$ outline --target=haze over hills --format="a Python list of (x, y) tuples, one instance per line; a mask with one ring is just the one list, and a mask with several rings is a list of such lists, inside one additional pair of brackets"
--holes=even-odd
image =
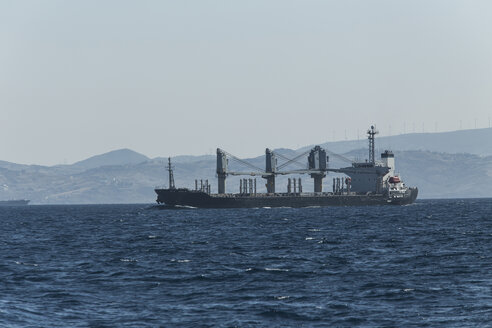
[[(492, 128), (484, 128), (480, 129), (462, 130), (456, 131), (432, 133), (413, 133), (390, 136), (376, 136), (376, 146), (380, 149), (391, 149), (400, 151), (413, 150), (434, 151), (448, 153), (467, 153), (482, 156), (488, 156), (492, 154)], [(321, 146), (333, 152), (342, 154), (353, 150), (367, 147), (367, 140), (363, 133), (360, 140), (353, 140), (321, 143)], [(312, 147), (311, 145), (298, 149), (301, 150), (306, 150)]]
[(91, 157), (85, 160), (80, 161), (73, 164), (72, 166), (80, 168), (88, 169), (95, 168), (103, 166), (118, 165), (126, 165), (137, 164), (148, 161), (150, 159), (146, 156), (136, 152), (129, 149), (119, 149), (102, 154)]
[[(121, 149), (92, 157), (70, 165), (44, 166), (18, 164), (0, 161), (0, 200), (24, 198), (29, 199), (35, 204), (140, 203), (153, 203), (156, 197), (153, 190), (155, 186), (167, 184), (167, 173), (165, 167), (167, 161), (166, 157), (152, 159), (128, 149)], [(492, 152), (489, 140), (492, 140), (492, 129), (481, 129), (439, 133), (413, 134), (376, 138), (376, 145), (379, 150), (389, 148), (395, 151), (397, 169), (408, 186), (419, 186), (420, 198), (479, 197), (492, 197)], [(191, 156), (186, 155), (174, 157), (176, 186), (194, 188), (195, 179), (208, 180), (212, 187), (212, 191), (216, 191), (215, 164), (215, 155)], [(329, 142), (322, 145), (327, 149), (352, 159), (357, 158), (362, 159), (367, 158), (367, 139), (356, 141)], [(304, 147), (297, 150), (285, 149), (277, 149), (276, 152), (290, 159), (308, 150), (312, 147)], [(240, 177), (229, 177), (227, 181), (227, 191), (237, 192)], [(264, 166), (264, 156), (260, 155), (247, 161), (260, 169)], [(351, 165), (330, 155), (330, 167), (338, 167)], [(311, 179), (307, 176), (301, 176), (305, 192), (312, 189)], [(285, 189), (287, 176), (281, 176), (277, 179), (278, 190)], [(230, 159), (230, 169), (245, 171), (245, 167)], [(324, 190), (331, 190), (331, 180), (334, 176), (330, 173), (324, 181)], [(298, 169), (307, 161), (302, 156), (300, 165), (294, 164), (289, 168)], [(263, 189), (263, 179), (257, 178), (259, 191)], [(279, 158), (279, 165), (286, 161)]]

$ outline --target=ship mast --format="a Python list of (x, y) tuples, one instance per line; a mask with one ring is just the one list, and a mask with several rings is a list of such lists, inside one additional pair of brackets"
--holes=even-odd
[(371, 126), (371, 128), (367, 131), (369, 143), (369, 162), (374, 165), (375, 165), (375, 135), (379, 133), (375, 128), (375, 126)]
[(173, 166), (171, 164), (171, 157), (169, 157), (168, 160), (168, 166), (166, 167), (169, 173), (169, 189), (175, 189), (174, 179), (173, 170)]

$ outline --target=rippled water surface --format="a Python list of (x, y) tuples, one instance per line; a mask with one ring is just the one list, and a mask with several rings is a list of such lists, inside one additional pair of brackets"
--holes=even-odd
[(492, 320), (492, 200), (483, 200), (429, 200), (402, 207), (341, 207), (337, 208), (202, 210), (194, 209), (164, 210), (145, 205), (59, 206), (33, 206), (14, 208), (0, 208), (0, 326), (11, 327), (173, 327), (288, 327), (491, 327)]

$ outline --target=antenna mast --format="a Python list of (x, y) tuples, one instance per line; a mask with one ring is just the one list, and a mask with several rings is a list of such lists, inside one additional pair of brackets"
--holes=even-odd
[(369, 144), (369, 162), (373, 164), (374, 166), (375, 162), (375, 135), (379, 133), (375, 128), (374, 124), (367, 132), (368, 136)]
[(175, 189), (174, 179), (173, 170), (173, 166), (171, 164), (171, 157), (169, 157), (168, 160), (168, 164), (167, 169), (169, 173), (169, 189)]

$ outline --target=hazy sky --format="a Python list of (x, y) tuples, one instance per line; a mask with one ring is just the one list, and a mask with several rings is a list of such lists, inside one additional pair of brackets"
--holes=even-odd
[(185, 154), (207, 154), (219, 147), (239, 156), (261, 155), (266, 147), (296, 147), (333, 140), (356, 139), (371, 123), (376, 123), (382, 135), (410, 132), (455, 130), (460, 128), (488, 127), (492, 111), (492, 1), (431, 1), (304, 0), (214, 1), (128, 1), (116, 0), (50, 1), (0, 0), (0, 160), (41, 164), (71, 163), (93, 155), (120, 148), (130, 148), (151, 157)]

